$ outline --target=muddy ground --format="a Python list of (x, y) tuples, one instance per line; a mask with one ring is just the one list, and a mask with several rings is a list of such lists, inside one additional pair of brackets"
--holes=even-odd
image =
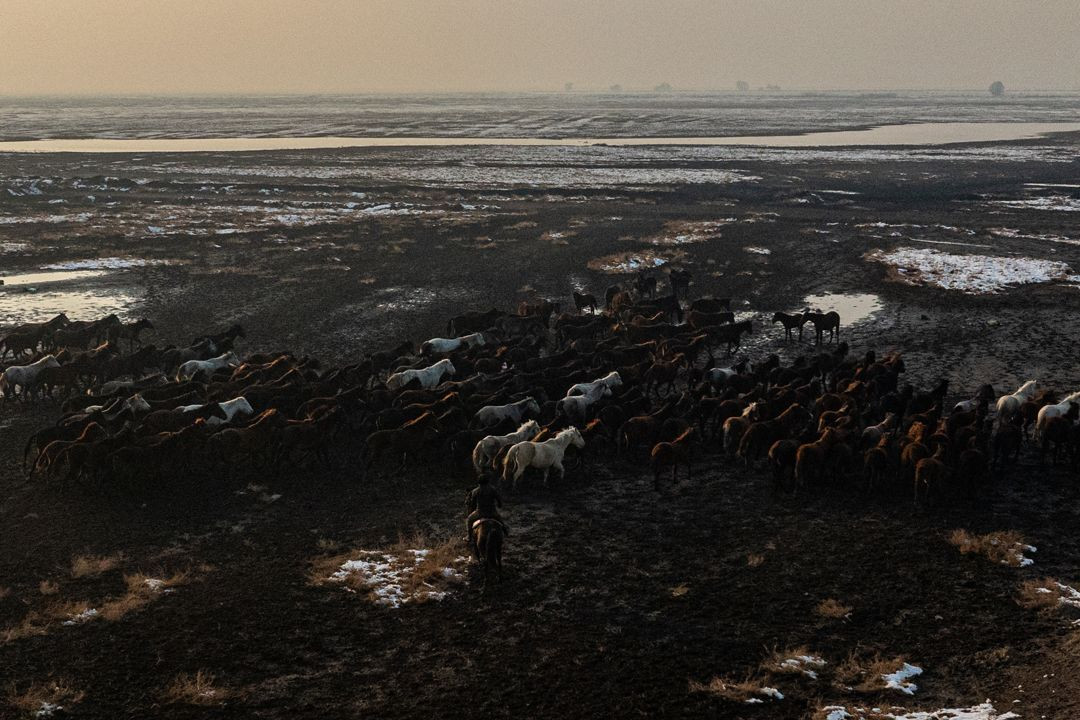
[[(1080, 634), (1073, 611), (1037, 612), (1016, 604), (1020, 582), (1045, 577), (1080, 582), (1080, 498), (1075, 473), (1041, 466), (1030, 453), (971, 500), (956, 497), (932, 509), (912, 507), (907, 486), (867, 497), (855, 485), (789, 496), (772, 491), (765, 471), (735, 467), (706, 443), (696, 457), (693, 479), (656, 493), (638, 461), (592, 456), (549, 489), (531, 481), (508, 497), (509, 540), (505, 581), (484, 591), (478, 578), (442, 601), (390, 609), (309, 580), (312, 561), (333, 551), (381, 548), (419, 531), (436, 540), (460, 536), (462, 496), (472, 483), (436, 462), (363, 481), (356, 469), (187, 477), (181, 467), (148, 476), (143, 490), (24, 483), (19, 462), (28, 435), (60, 414), (56, 404), (0, 408), (0, 631), (53, 602), (98, 599), (123, 592), (123, 572), (192, 570), (187, 583), (115, 621), (98, 619), (0, 643), (0, 702), (59, 677), (84, 695), (64, 710), (74, 717), (577, 717), (686, 716), (803, 718), (830, 704), (931, 709), (982, 703), (1029, 718), (1070, 718), (1080, 713)], [(1080, 232), (1075, 212), (1003, 205), (999, 201), (1077, 197), (1077, 189), (1024, 186), (1080, 183), (1076, 138), (1009, 145), (1053, 148), (1054, 162), (1037, 152), (941, 159), (746, 160), (616, 163), (604, 183), (569, 187), (500, 182), (503, 160), (486, 177), (484, 153), (449, 159), (427, 151), (349, 151), (198, 156), (5, 156), (0, 163), (8, 192), (0, 200), (4, 276), (75, 260), (118, 257), (166, 261), (0, 297), (9, 323), (31, 318), (35, 294), (69, 292), (74, 318), (86, 297), (116, 296), (114, 310), (154, 320), (159, 345), (240, 321), (248, 331), (243, 350), (285, 349), (342, 364), (399, 341), (445, 334), (445, 319), (461, 310), (508, 306), (539, 296), (568, 301), (575, 286), (597, 293), (628, 276), (596, 270), (608, 255), (654, 253), (694, 272), (693, 295), (727, 295), (758, 324), (737, 358), (810, 353), (810, 344), (788, 345), (767, 318), (822, 293), (873, 294), (882, 309), (842, 331), (853, 352), (903, 350), (910, 381), (926, 386), (945, 376), (958, 400), (986, 381), (1002, 392), (1031, 377), (1066, 391), (1080, 384), (1076, 353), (1078, 288), (1069, 279), (978, 295), (894, 282), (887, 267), (864, 259), (869, 251), (904, 247), (1061, 261), (1080, 272)], [(752, 675), (771, 652), (801, 645), (829, 661), (819, 680), (773, 677), (785, 700), (749, 705), (690, 690), (691, 683)], [(832, 671), (852, 656), (902, 658), (924, 669), (916, 694), (848, 691)], [(957, 527), (980, 533), (1014, 529), (1038, 549), (1033, 566), (1016, 568), (961, 554), (946, 541)], [(166, 701), (165, 690), (178, 675), (204, 670), (234, 694), (204, 707)], [(72, 557), (88, 553), (126, 558), (97, 577), (72, 578)], [(735, 182), (678, 182), (689, 170), (733, 175)], [(824, 618), (814, 610), (826, 598), (850, 607), (848, 617)], [(436, 183), (399, 171), (412, 166), (445, 169)], [(557, 173), (532, 154), (520, 166), (545, 178)], [(15, 705), (0, 706), (0, 716), (19, 716)], [(576, 169), (560, 156), (557, 171)]]

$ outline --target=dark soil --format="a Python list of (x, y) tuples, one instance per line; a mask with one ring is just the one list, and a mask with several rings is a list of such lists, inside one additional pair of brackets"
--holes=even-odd
[[(484, 589), (480, 577), (443, 601), (390, 609), (309, 580), (312, 561), (336, 548), (379, 549), (417, 531), (441, 539), (461, 536), (463, 494), (473, 483), (436, 462), (362, 481), (357, 469), (252, 474), (239, 467), (223, 477), (192, 477), (182, 468), (159, 468), (141, 489), (24, 482), (20, 456), (29, 433), (60, 416), (57, 404), (0, 407), (0, 633), (54, 600), (98, 600), (123, 592), (123, 572), (194, 569), (190, 582), (118, 620), (52, 626), (45, 635), (0, 642), (0, 687), (18, 694), (34, 683), (62, 677), (86, 695), (67, 711), (79, 718), (594, 717), (808, 717), (827, 704), (935, 709), (981, 703), (1028, 717), (1071, 718), (1080, 714), (1080, 630), (1069, 623), (1078, 613), (1028, 611), (1015, 602), (1021, 581), (1049, 576), (1074, 585), (1080, 582), (1080, 496), (1075, 473), (1039, 465), (1033, 452), (995, 476), (974, 500), (951, 497), (934, 508), (914, 508), (906, 485), (868, 497), (855, 484), (792, 497), (772, 490), (766, 470), (733, 466), (708, 445), (697, 452), (693, 478), (655, 492), (641, 462), (586, 454), (564, 480), (544, 489), (534, 477), (508, 499), (509, 540), (504, 583)], [(987, 381), (1003, 394), (1030, 377), (1066, 392), (1079, 386), (1077, 288), (1063, 283), (1018, 287), (985, 297), (890, 282), (885, 268), (862, 258), (871, 249), (912, 245), (912, 238), (961, 243), (936, 250), (1058, 259), (1080, 270), (1080, 245), (993, 236), (991, 227), (1080, 239), (1075, 213), (1002, 208), (989, 201), (1029, 196), (1022, 183), (1080, 183), (1080, 162), (970, 162), (730, 163), (730, 168), (762, 177), (758, 182), (583, 190), (430, 188), (355, 180), (293, 180), (231, 170), (303, 161), (271, 154), (230, 158), (169, 156), (149, 169), (143, 159), (70, 156), (0, 158), (9, 175), (57, 177), (65, 212), (90, 212), (112, 200), (127, 215), (100, 223), (0, 225), (0, 241), (31, 243), (30, 251), (2, 255), (6, 274), (61, 260), (132, 255), (175, 263), (118, 272), (95, 285), (136, 291), (141, 300), (125, 312), (152, 318), (158, 330), (147, 338), (162, 345), (241, 321), (249, 333), (243, 351), (284, 349), (344, 364), (397, 341), (445, 335), (445, 320), (458, 312), (550, 296), (568, 305), (575, 285), (599, 294), (623, 278), (586, 269), (592, 258), (629, 250), (684, 251), (696, 295), (725, 295), (760, 321), (739, 357), (794, 356), (813, 347), (786, 345), (770, 313), (802, 307), (804, 296), (823, 293), (876, 293), (884, 308), (871, 319), (842, 329), (854, 352), (903, 350), (910, 381), (925, 387), (945, 376), (957, 400)], [(397, 215), (245, 229), (243, 210), (269, 185), (293, 201), (336, 201), (362, 191), (366, 202), (409, 202), (423, 207), (498, 206), (436, 215)], [(773, 677), (785, 700), (748, 706), (690, 690), (689, 683), (751, 675), (772, 651), (805, 646), (829, 662), (820, 680)], [(851, 656), (902, 657), (924, 669), (917, 694), (848, 692), (832, 672)], [(1016, 529), (1038, 550), (1032, 567), (1015, 568), (960, 554), (946, 539), (956, 527), (980, 533)], [(240, 232), (225, 235), (141, 233), (158, 201), (190, 208), (182, 223), (234, 214)], [(203, 670), (235, 693), (223, 706), (166, 703), (163, 692), (178, 675)], [(710, 221), (736, 217), (710, 240), (669, 248), (648, 243), (670, 221)], [(97, 190), (92, 206), (70, 180), (106, 173), (153, 180), (122, 191)], [(71, 578), (73, 555), (118, 553), (127, 560), (97, 578)], [(853, 608), (848, 618), (822, 619), (814, 609), (829, 597)], [(312, 163), (361, 162), (365, 151), (312, 153)], [(38, 211), (29, 200), (4, 198), (6, 213)], [(273, 503), (244, 488), (253, 481), (282, 496)], [(874, 222), (924, 226), (905, 230), (855, 227)], [(164, 162), (213, 168), (191, 177)], [(58, 582), (58, 594), (43, 597), (39, 583)], [(198, 187), (235, 187), (212, 198)], [(817, 194), (822, 188), (858, 192), (857, 196)], [(0, 717), (19, 716), (14, 706), (0, 705)]]

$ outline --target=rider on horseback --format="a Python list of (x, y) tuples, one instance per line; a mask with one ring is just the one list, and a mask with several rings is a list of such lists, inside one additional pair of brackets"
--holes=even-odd
[(509, 531), (498, 510), (502, 505), (502, 499), (499, 493), (491, 484), (491, 475), (485, 472), (479, 479), (479, 485), (468, 494), (467, 501), (467, 509), (469, 513), (466, 521), (467, 537), (470, 547), (476, 552), (474, 522), (483, 519), (492, 519), (498, 521), (502, 527), (504, 535), (509, 535)]

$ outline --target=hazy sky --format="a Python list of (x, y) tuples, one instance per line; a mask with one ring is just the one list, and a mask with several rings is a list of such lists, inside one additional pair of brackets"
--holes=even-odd
[(631, 90), (668, 82), (681, 89), (730, 89), (736, 80), (801, 88), (984, 88), (997, 78), (1013, 89), (1080, 89), (1080, 0), (392, 0), (0, 0), (0, 93), (220, 92), (559, 89), (568, 81), (585, 90), (618, 83)]

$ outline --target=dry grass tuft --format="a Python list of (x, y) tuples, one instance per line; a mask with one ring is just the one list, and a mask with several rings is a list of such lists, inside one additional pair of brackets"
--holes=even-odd
[(50, 580), (44, 580), (39, 583), (39, 590), (42, 595), (48, 596), (57, 594), (60, 588), (58, 583)]
[(691, 680), (688, 685), (689, 691), (693, 693), (706, 693), (731, 702), (744, 703), (756, 703), (768, 700), (769, 696), (761, 692), (762, 688), (768, 684), (763, 678), (748, 676), (743, 681), (737, 681), (727, 678), (716, 676), (707, 683), (701, 683)]
[(753, 553), (749, 553), (747, 557), (747, 563), (748, 567), (755, 568), (761, 566), (765, 561), (765, 557), (763, 554)]
[(671, 593), (672, 597), (681, 597), (688, 593), (689, 588), (686, 584), (681, 584), (671, 589)]
[(11, 595), (11, 591), (10, 587), (3, 586), (5, 587), (0, 587), (0, 599), (4, 599)]
[(46, 635), (51, 624), (49, 620), (36, 611), (30, 611), (20, 622), (5, 629), (0, 635), (0, 642), (6, 644), (27, 637)]
[(125, 558), (122, 552), (107, 556), (89, 555), (80, 555), (72, 558), (71, 569), (72, 578), (94, 577), (116, 568)]
[(767, 673), (776, 673), (797, 675), (817, 679), (818, 672), (825, 668), (827, 663), (819, 654), (811, 652), (806, 646), (799, 646), (795, 648), (778, 651), (774, 650), (769, 657), (764, 660), (760, 666), (761, 671)]
[(1024, 559), (1021, 549), (1026, 547), (1023, 536), (1017, 531), (1002, 531), (990, 533), (983, 535), (974, 535), (963, 529), (957, 529), (949, 536), (949, 543), (956, 547), (963, 554), (977, 554), (982, 555), (994, 562), (1006, 564), (1015, 567), (1020, 567)]
[(864, 693), (874, 693), (888, 689), (882, 676), (894, 673), (901, 669), (906, 661), (903, 657), (884, 659), (878, 655), (868, 658), (861, 658), (852, 652), (843, 662), (836, 666), (834, 677), (834, 683), (839, 689)]
[(144, 608), (166, 590), (188, 583), (192, 574), (188, 569), (168, 575), (163, 573), (153, 576), (140, 572), (125, 574), (124, 579), (127, 590), (123, 596), (112, 598), (103, 603), (99, 611), (103, 618), (110, 621), (118, 620), (130, 613)]
[(221, 704), (235, 696), (235, 692), (228, 688), (216, 684), (216, 675), (200, 670), (194, 674), (184, 674), (178, 675), (166, 690), (164, 695), (167, 702), (207, 706)]
[(402, 588), (406, 594), (423, 600), (425, 591), (444, 591), (451, 587), (464, 583), (464, 576), (458, 573), (446, 574), (444, 570), (455, 566), (456, 562), (462, 555), (460, 544), (451, 538), (433, 542), (422, 536), (417, 536), (407, 541), (399, 540), (398, 544), (393, 548), (394, 552), (403, 554), (412, 548), (426, 548), (430, 550), (403, 581)]
[(852, 606), (845, 605), (836, 599), (830, 598), (819, 603), (815, 609), (815, 613), (820, 617), (831, 619), (847, 619), (853, 610)]
[[(373, 603), (395, 605), (401, 602), (423, 602), (440, 599), (446, 591), (465, 582), (465, 576), (457, 570), (464, 562), (462, 548), (453, 538), (433, 541), (420, 533), (407, 538), (403, 537), (384, 551), (368, 551), (354, 550), (316, 558), (311, 562), (310, 583), (317, 585), (332, 583), (339, 584), (368, 597)], [(371, 578), (365, 571), (340, 572), (344, 564), (356, 560), (390, 565)], [(416, 550), (427, 550), (418, 559)]]
[(1025, 581), (1020, 587), (1017, 603), (1026, 609), (1051, 610), (1066, 606), (1080, 608), (1080, 591), (1053, 578), (1044, 578), (1040, 580)]
[(10, 688), (6, 698), (8, 703), (16, 708), (34, 716), (45, 710), (54, 711), (61, 708), (67, 709), (81, 701), (84, 696), (83, 692), (75, 689), (66, 680), (59, 679), (41, 683), (35, 683), (20, 694), (13, 683)]

